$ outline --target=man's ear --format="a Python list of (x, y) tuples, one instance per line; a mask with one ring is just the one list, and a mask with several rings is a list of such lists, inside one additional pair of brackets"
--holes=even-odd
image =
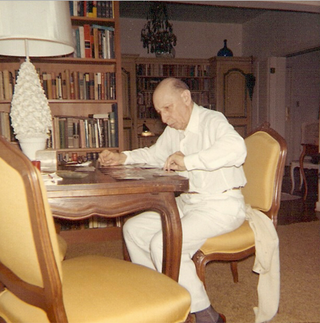
[(192, 100), (191, 96), (191, 92), (188, 90), (184, 90), (181, 94), (181, 96), (185, 104), (189, 105), (190, 104)]

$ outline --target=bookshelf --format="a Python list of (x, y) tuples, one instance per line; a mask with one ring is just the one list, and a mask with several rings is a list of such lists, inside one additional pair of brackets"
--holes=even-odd
[[(48, 143), (48, 149), (56, 149), (58, 161), (70, 159), (73, 153), (84, 157), (95, 156), (106, 147), (116, 150), (123, 150), (122, 119), (122, 95), (119, 17), (119, 1), (97, 1), (95, 6), (90, 6), (94, 2), (84, 1), (70, 1), (71, 20), (76, 44), (75, 53), (66, 57), (52, 58), (31, 58), (31, 62), (35, 65), (49, 102), (53, 119), (53, 132)], [(0, 57), (0, 133), (6, 136), (10, 141), (14, 140), (8, 124), (11, 100), (17, 72), (24, 59), (20, 58)], [(81, 126), (83, 122), (87, 126)]]
[[(122, 55), (122, 67), (130, 73), (131, 85), (131, 91), (132, 117), (134, 128), (132, 135), (134, 137), (133, 148), (149, 146), (155, 142), (157, 138), (162, 132), (165, 126), (156, 112), (153, 106), (152, 97), (155, 88), (160, 81), (168, 77), (176, 77), (181, 79), (188, 84), (194, 101), (201, 105), (209, 108), (210, 91), (211, 81), (209, 60), (205, 59), (176, 59), (144, 58), (134, 55)], [(144, 122), (155, 135), (150, 138), (140, 136)]]

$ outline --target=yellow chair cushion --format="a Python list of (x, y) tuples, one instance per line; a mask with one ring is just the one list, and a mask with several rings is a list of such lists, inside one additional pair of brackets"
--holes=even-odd
[[(118, 259), (96, 256), (85, 256), (66, 260), (62, 262), (63, 280), (63, 298), (69, 322), (79, 323), (83, 322), (94, 323), (98, 322), (127, 323), (137, 322), (142, 323), (164, 323), (184, 322), (190, 310), (190, 296), (188, 292), (170, 278), (153, 270)], [(44, 320), (43, 311), (26, 304), (7, 291), (0, 296), (0, 316), (4, 312), (4, 318), (11, 322), (24, 322), (43, 323), (49, 320)]]
[(277, 162), (280, 152), (280, 146), (278, 142), (266, 132), (258, 131), (245, 139), (247, 150), (247, 158), (243, 166), (244, 171), (248, 182), (242, 190), (246, 203), (251, 205), (253, 209), (254, 207), (262, 211), (268, 211), (271, 206), (274, 193), (274, 181), (269, 179), (274, 179), (277, 168)]
[(245, 221), (239, 228), (229, 233), (207, 239), (206, 241), (200, 249), (205, 255), (216, 253), (237, 253), (252, 247), (255, 246), (255, 239), (254, 234), (250, 226), (248, 221)]

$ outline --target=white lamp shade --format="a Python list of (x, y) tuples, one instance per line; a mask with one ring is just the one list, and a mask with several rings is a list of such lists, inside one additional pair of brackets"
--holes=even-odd
[[(66, 55), (74, 51), (74, 47), (69, 7), (68, 1), (0, 1), (0, 55), (11, 56), (25, 56), (36, 57), (57, 56)], [(27, 40), (27, 51), (25, 40)]]

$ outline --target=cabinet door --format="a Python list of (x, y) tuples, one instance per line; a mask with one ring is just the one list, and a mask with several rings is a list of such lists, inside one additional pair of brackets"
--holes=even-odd
[(245, 137), (251, 129), (251, 99), (249, 94), (248, 81), (248, 75), (251, 74), (251, 59), (247, 58), (218, 58), (214, 60), (213, 68), (214, 66), (215, 94), (215, 106), (216, 110), (221, 111), (226, 116), (229, 121), (242, 136)]

